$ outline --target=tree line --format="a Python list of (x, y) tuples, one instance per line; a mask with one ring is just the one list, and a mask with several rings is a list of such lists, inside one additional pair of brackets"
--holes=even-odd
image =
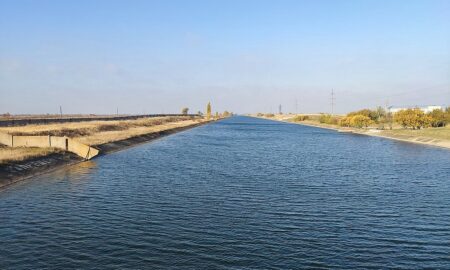
[(430, 112), (426, 113), (419, 108), (405, 109), (392, 113), (387, 111), (381, 107), (377, 107), (375, 110), (365, 109), (349, 113), (344, 117), (338, 120), (338, 125), (346, 127), (367, 128), (368, 126), (377, 125), (379, 129), (385, 129), (387, 128), (392, 129), (392, 124), (396, 123), (400, 125), (404, 128), (418, 129), (430, 127), (443, 127), (450, 123), (450, 107), (448, 107), (444, 110), (436, 109)]

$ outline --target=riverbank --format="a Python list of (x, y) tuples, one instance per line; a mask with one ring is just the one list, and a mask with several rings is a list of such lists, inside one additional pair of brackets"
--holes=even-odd
[[(450, 135), (450, 127), (438, 128), (431, 128), (419, 130), (393, 129), (395, 130), (362, 129), (352, 128), (320, 123), (316, 121), (309, 120), (301, 121), (293, 121), (294, 115), (276, 115), (272, 117), (250, 115), (253, 117), (276, 121), (286, 122), (287, 123), (303, 125), (332, 130), (339, 132), (370, 136), (384, 138), (403, 142), (419, 144), (441, 148), (450, 149), (450, 139), (446, 138)], [(430, 132), (431, 129), (434, 132)]]
[[(29, 178), (56, 170), (85, 161), (84, 159), (72, 153), (63, 151), (53, 151), (47, 150), (44, 155), (38, 151), (39, 155), (35, 156), (29, 156), (24, 159), (20, 159), (0, 164), (0, 188), (8, 186), (12, 184)], [(140, 129), (124, 134), (112, 134), (115, 136), (106, 136), (102, 134), (104, 138), (100, 139), (101, 135), (92, 138), (97, 139), (96, 148), (100, 150), (100, 155), (104, 155), (110, 153), (118, 151), (154, 140), (162, 137), (206, 124), (212, 121), (196, 119), (200, 121), (185, 122), (176, 124), (176, 121), (170, 125), (157, 125), (150, 129)], [(25, 150), (28, 148), (19, 148)]]

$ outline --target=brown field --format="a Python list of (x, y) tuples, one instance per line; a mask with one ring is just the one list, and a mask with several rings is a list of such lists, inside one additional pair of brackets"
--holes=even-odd
[[(171, 129), (181, 127), (190, 126), (204, 121), (202, 117), (183, 116), (160, 117), (144, 118), (134, 120), (110, 121), (101, 121), (61, 123), (41, 125), (32, 125), (12, 127), (0, 127), (0, 132), (16, 135), (41, 135), (64, 136), (76, 139), (78, 141), (93, 146), (115, 141), (126, 139), (137, 136)], [(12, 148), (2, 147), (0, 150), (0, 164), (13, 161), (17, 161), (35, 157), (47, 155), (58, 150), (50, 148)]]

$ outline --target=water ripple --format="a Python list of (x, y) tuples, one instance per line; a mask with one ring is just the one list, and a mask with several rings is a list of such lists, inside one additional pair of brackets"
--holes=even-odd
[(375, 269), (386, 268), (409, 269), (425, 268), (444, 269), (450, 265), (450, 155), (448, 151), (381, 139), (343, 134), (327, 130), (242, 117), (237, 117), (173, 135), (151, 143), (119, 152), (0, 191), (0, 269), (301, 269), (305, 268), (324, 269)]

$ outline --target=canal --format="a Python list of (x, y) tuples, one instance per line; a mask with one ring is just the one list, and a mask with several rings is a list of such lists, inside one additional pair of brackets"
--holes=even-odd
[(450, 263), (450, 154), (447, 150), (371, 137), (339, 133), (328, 130), (246, 117), (234, 117), (196, 128), (29, 180), (0, 191), (0, 269), (215, 269), (384, 268), (448, 268)]

